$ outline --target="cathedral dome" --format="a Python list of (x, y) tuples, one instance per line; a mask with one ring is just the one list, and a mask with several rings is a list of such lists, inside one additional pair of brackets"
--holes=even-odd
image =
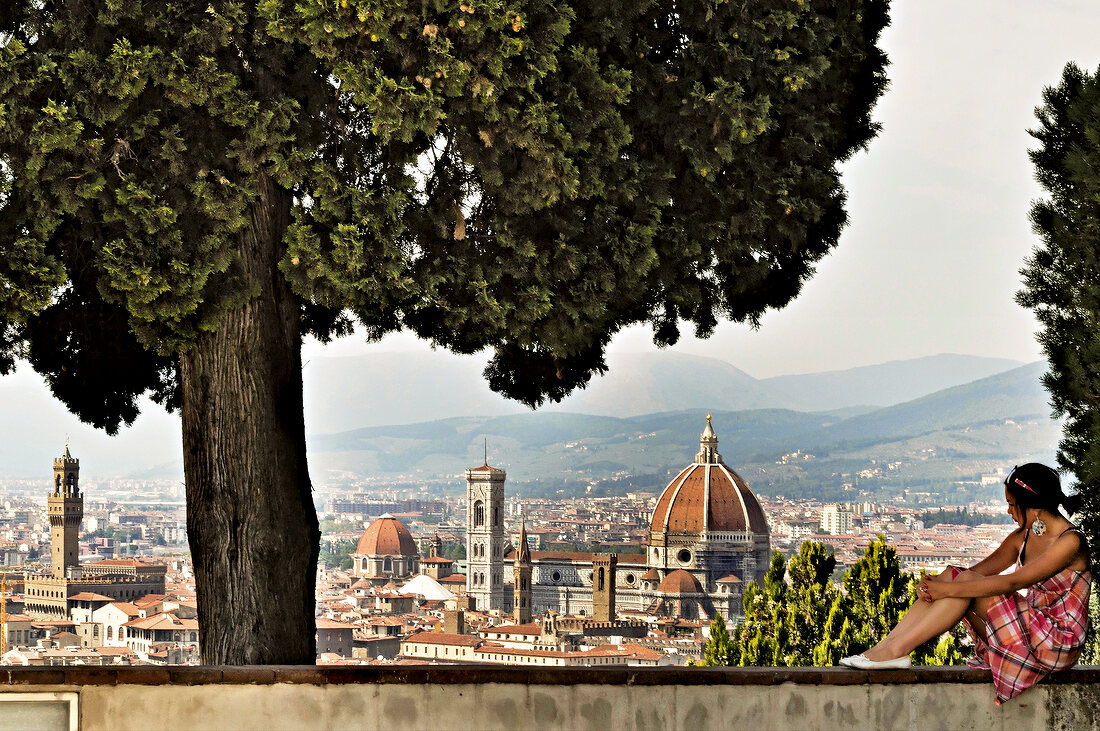
[(355, 553), (366, 556), (418, 556), (418, 551), (414, 540), (408, 529), (399, 521), (390, 514), (385, 514), (374, 521), (368, 526), (359, 539)]
[(702, 586), (693, 574), (683, 569), (678, 569), (669, 573), (661, 583), (656, 591), (667, 594), (699, 594), (704, 593)]
[(663, 534), (671, 533), (738, 532), (767, 535), (768, 529), (764, 513), (756, 497), (743, 479), (725, 465), (717, 451), (718, 440), (712, 428), (708, 414), (706, 427), (700, 438), (701, 448), (693, 463), (680, 472), (667, 486), (659, 499), (651, 520), (651, 532)]

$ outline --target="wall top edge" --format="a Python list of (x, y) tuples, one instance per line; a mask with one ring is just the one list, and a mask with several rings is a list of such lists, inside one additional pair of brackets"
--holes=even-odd
[[(963, 667), (922, 667), (885, 671), (863, 671), (840, 668), (544, 668), (468, 664), (365, 667), (357, 666), (212, 666), (129, 667), (89, 666), (51, 667), (0, 667), (0, 692), (26, 690), (31, 686), (139, 685), (263, 685), (287, 683), (321, 685), (366, 684), (435, 684), (618, 685), (672, 686), (721, 685), (771, 686), (787, 683), (810, 685), (953, 684), (991, 683), (991, 672)], [(1100, 666), (1081, 666), (1049, 676), (1043, 684), (1100, 684)]]

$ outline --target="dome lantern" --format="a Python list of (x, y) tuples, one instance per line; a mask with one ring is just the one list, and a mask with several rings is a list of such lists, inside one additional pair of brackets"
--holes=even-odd
[(722, 464), (722, 457), (717, 451), (718, 439), (711, 425), (711, 415), (709, 412), (706, 417), (707, 423), (700, 437), (700, 450), (695, 457), (695, 464)]

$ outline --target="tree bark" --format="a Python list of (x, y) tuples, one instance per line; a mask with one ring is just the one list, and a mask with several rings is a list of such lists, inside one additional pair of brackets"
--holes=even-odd
[(307, 469), (302, 388), (300, 320), (297, 300), (277, 267), (290, 210), (290, 195), (260, 175), (260, 194), (252, 207), (250, 223), (239, 236), (238, 252), (249, 284), (260, 291), (244, 305), (228, 311), (216, 331), (205, 334), (180, 357), (184, 467), (186, 479), (188, 533), (196, 577), (201, 657), (204, 664), (312, 664), (315, 660), (315, 576), (319, 546), (319, 528)]

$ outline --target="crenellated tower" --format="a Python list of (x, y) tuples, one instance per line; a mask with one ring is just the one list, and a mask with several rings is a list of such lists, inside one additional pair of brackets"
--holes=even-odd
[(613, 622), (616, 618), (616, 570), (618, 561), (616, 553), (606, 555), (597, 555), (593, 557), (593, 576), (592, 580), (593, 592), (593, 619), (600, 622)]
[(51, 527), (51, 562), (53, 574), (56, 578), (65, 578), (69, 573), (70, 567), (79, 567), (79, 528), (83, 515), (83, 495), (79, 489), (79, 460), (72, 457), (67, 442), (63, 456), (53, 459), (54, 487), (48, 498), (48, 515)]
[(503, 589), (503, 519), (505, 470), (488, 466), (487, 461), (482, 466), (466, 470), (467, 492), (467, 596), (473, 600), (477, 611), (502, 608), (504, 596)]

